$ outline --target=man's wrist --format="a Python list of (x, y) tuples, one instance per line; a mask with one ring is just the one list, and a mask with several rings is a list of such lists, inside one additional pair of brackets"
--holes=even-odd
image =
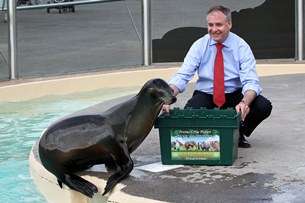
[(241, 102), (242, 103), (246, 104), (245, 105), (249, 106), (249, 103), (244, 99), (242, 99)]

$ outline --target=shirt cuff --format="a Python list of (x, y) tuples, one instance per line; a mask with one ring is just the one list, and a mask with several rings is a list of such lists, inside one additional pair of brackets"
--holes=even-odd
[(262, 90), (262, 89), (259, 85), (253, 84), (247, 84), (243, 86), (242, 90), (242, 94), (244, 95), (246, 91), (251, 90), (255, 91), (257, 96), (261, 94)]
[(172, 78), (169, 82), (170, 85), (174, 85), (175, 86), (179, 89), (179, 93), (181, 93), (185, 91), (186, 84), (182, 80), (178, 80), (174, 78)]

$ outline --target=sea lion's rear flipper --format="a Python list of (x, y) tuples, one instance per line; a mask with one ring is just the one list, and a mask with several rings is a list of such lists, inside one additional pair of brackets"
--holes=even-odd
[(98, 188), (95, 185), (88, 181), (76, 175), (72, 174), (64, 174), (64, 180), (60, 180), (70, 188), (75, 190), (91, 198), (92, 198), (93, 194), (98, 192)]
[(127, 176), (132, 170), (134, 165), (133, 162), (129, 156), (129, 159), (127, 163), (121, 166), (121, 170), (118, 172), (110, 176), (107, 182), (106, 186), (104, 190), (103, 196), (111, 190), (113, 189), (116, 184)]

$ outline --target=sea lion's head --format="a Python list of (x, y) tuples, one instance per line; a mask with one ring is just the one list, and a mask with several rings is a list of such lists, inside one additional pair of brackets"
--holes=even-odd
[(164, 104), (170, 105), (171, 104), (175, 103), (177, 100), (178, 99), (174, 96), (173, 91), (167, 82), (166, 83), (163, 79), (157, 78), (156, 79), (152, 79), (147, 82), (143, 87), (144, 88), (146, 87), (150, 93), (152, 99), (156, 99), (160, 101)]

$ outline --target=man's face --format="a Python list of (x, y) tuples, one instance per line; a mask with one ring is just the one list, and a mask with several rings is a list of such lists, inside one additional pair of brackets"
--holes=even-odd
[(232, 26), (232, 22), (229, 20), (227, 18), (222, 12), (218, 11), (214, 11), (207, 15), (208, 28), (208, 32), (213, 40), (220, 43), (224, 41), (227, 37)]

